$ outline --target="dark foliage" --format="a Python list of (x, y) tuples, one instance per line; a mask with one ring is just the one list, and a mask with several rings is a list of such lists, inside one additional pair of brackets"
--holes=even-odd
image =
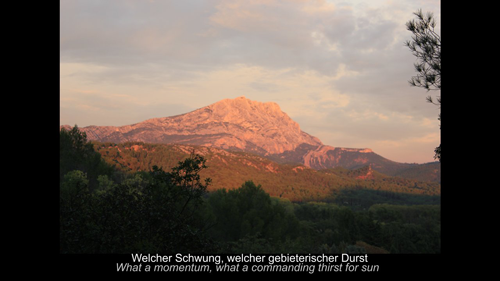
[(78, 130), (76, 124), (70, 131), (63, 128), (60, 131), (60, 181), (62, 181), (64, 176), (69, 172), (75, 170), (80, 170), (88, 176), (89, 182), (89, 188), (95, 189), (97, 185), (97, 177), (100, 175), (106, 175), (110, 176), (114, 170), (111, 166), (106, 164), (102, 159), (100, 154), (95, 151), (92, 144), (87, 141), (87, 137), (85, 133)]
[[(61, 130), (60, 232), (60, 253), (67, 253), (278, 253), (440, 253), (440, 205), (420, 205), (429, 201), (439, 204), (436, 198), (413, 197), (401, 193), (362, 188), (351, 187), (337, 194), (338, 203), (294, 203), (284, 198), (272, 197), (260, 186), (249, 180), (236, 189), (221, 189), (207, 193), (211, 179), (202, 180), (201, 173), (207, 169), (205, 157), (192, 153), (187, 157), (173, 153), (169, 155), (174, 159), (164, 161), (176, 163), (169, 173), (155, 165), (146, 171), (123, 171), (115, 166), (104, 163), (96, 154), (76, 126), (71, 133)], [(340, 170), (333, 172), (355, 178), (365, 172)], [(95, 188), (90, 187), (91, 178), (95, 181)], [(382, 202), (404, 205), (375, 204)]]
[[(201, 219), (198, 208), (203, 202), (202, 197), (209, 183), (208, 178), (203, 185), (200, 181), (198, 172), (205, 167), (203, 158), (197, 155), (180, 162), (171, 172), (166, 172), (156, 166), (149, 172), (139, 172), (127, 177), (119, 183), (115, 183), (105, 175), (100, 175), (97, 180), (99, 184), (95, 189), (90, 189), (87, 175), (80, 170), (74, 170), (65, 174), (60, 186), (60, 252), (65, 253), (121, 253), (140, 252), (163, 253), (186, 252), (204, 252), (212, 249), (212, 244), (204, 235), (204, 223)], [(76, 140), (81, 140), (82, 135), (72, 134)]]

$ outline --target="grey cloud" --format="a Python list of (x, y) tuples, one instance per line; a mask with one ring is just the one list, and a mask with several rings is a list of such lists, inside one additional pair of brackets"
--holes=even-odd
[[(326, 70), (325, 57), (331, 58), (329, 52), (313, 46), (311, 35), (321, 23), (313, 16), (300, 11), (301, 6), (291, 2), (275, 6), (257, 5), (245, 5), (244, 8), (257, 14), (256, 18), (236, 18), (231, 22), (232, 11), (226, 11), (221, 14), (220, 7), (233, 2), (179, 1), (169, 2), (161, 1), (152, 3), (115, 1), (62, 1), (61, 6), (61, 60), (87, 62), (114, 66), (135, 65), (147, 62), (162, 64), (167, 68), (173, 63), (186, 63), (196, 67), (200, 65), (216, 67), (238, 63), (255, 64), (271, 68), (302, 67), (317, 68)], [(209, 6), (215, 2), (221, 5)]]
[[(263, 1), (257, 6), (248, 1), (157, 1), (151, 2), (139, 1), (61, 1), (61, 59), (67, 61), (83, 61), (113, 66), (136, 65), (147, 63), (161, 64), (165, 69), (173, 69), (180, 64), (186, 64), (195, 69), (199, 67), (223, 67), (227, 65), (240, 64), (257, 65), (272, 68), (287, 68), (294, 67), (314, 70), (333, 76), (340, 62), (346, 64), (350, 70), (362, 71), (379, 66), (384, 63), (377, 52), (385, 52), (394, 35), (396, 23), (378, 18), (377, 14), (370, 15), (370, 20), (363, 18), (356, 18), (351, 8), (336, 3), (334, 10), (325, 9), (327, 2), (294, 2)], [(315, 43), (314, 32), (324, 35), (330, 44), (337, 44), (339, 50), (333, 51)], [(306, 12), (305, 8), (317, 8), (318, 12)], [(369, 49), (375, 50), (375, 54), (362, 53)]]
[(205, 5), (205, 1), (158, 1), (154, 2), (138, 1), (61, 1), (61, 57), (67, 60), (73, 60), (112, 65), (123, 65), (150, 62), (168, 61), (177, 58), (188, 59), (202, 47), (205, 41), (199, 35), (207, 31), (206, 10), (211, 7)]
[(276, 92), (280, 90), (281, 90), (282, 86), (277, 85), (273, 83), (261, 82), (253, 82), (249, 84), (250, 87), (258, 91), (263, 92)]

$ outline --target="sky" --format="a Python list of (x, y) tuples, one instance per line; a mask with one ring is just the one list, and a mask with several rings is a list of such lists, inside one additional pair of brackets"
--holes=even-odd
[(119, 126), (133, 124), (152, 118), (183, 114), (227, 98), (245, 97), (251, 100), (278, 103), (281, 109), (300, 125), (301, 130), (319, 138), (324, 144), (336, 147), (369, 148), (379, 155), (397, 162), (422, 163), (434, 161), (434, 148), (440, 144), (439, 107), (426, 102), (426, 97), (441, 93), (410, 86), (408, 82), (416, 74), (413, 65), (417, 60), (403, 43), (411, 38), (411, 32), (406, 30), (405, 23), (415, 18), (414, 14), (418, 9), (433, 13), (437, 21), (436, 32), (440, 34), (440, 0), (434, 0), (147, 0), (60, 0), (60, 124), (83, 127), (91, 125), (106, 126)]

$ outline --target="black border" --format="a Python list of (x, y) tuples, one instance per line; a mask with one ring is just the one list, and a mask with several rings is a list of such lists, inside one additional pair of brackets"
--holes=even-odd
[[(453, 223), (449, 221), (454, 212), (457, 193), (463, 190), (460, 186), (452, 187), (453, 183), (446, 176), (442, 177), (442, 245), (441, 254), (368, 254), (369, 260), (368, 264), (381, 266), (379, 271), (370, 273), (315, 273), (311, 277), (347, 277), (351, 276), (376, 277), (384, 276), (402, 278), (437, 277), (443, 274), (454, 272), (461, 272), (460, 264), (467, 264), (467, 258), (457, 265), (452, 258), (452, 253), (456, 248), (449, 239), (455, 232), (449, 228)], [(39, 214), (41, 222), (48, 220), (42, 216), (48, 216), (51, 222), (47, 240), (43, 241), (37, 240), (37, 246), (47, 247), (36, 256), (43, 265), (45, 272), (57, 272), (63, 276), (67, 274), (77, 277), (102, 277), (106, 276), (127, 277), (165, 277), (191, 275), (215, 276), (224, 275), (237, 276), (242, 273), (180, 273), (176, 274), (168, 273), (150, 273), (116, 272), (116, 263), (128, 263), (132, 262), (130, 255), (87, 255), (59, 254), (58, 190), (54, 189), (43, 195), (52, 197), (42, 203), (50, 212)], [(37, 9), (35, 20), (46, 21), (48, 11), (49, 26), (50, 32), (46, 32), (38, 28), (34, 30), (49, 37), (49, 44), (43, 50), (48, 52), (42, 54), (36, 53), (44, 59), (41, 63), (45, 63), (42, 67), (36, 68), (42, 73), (41, 78), (35, 80), (37, 85), (50, 85), (42, 91), (41, 96), (37, 96), (36, 113), (44, 117), (47, 112), (54, 118), (53, 125), (51, 121), (48, 135), (46, 126), (37, 127), (36, 134), (48, 140), (50, 148), (58, 142), (56, 137), (59, 130), (60, 111), (59, 102), (60, 78), (59, 74), (60, 38), (59, 6), (44, 6), (41, 10), (45, 12), (40, 15)], [(449, 123), (467, 124), (467, 115), (461, 114), (453, 114), (451, 91), (453, 77), (458, 74), (452, 72), (458, 68), (453, 66), (454, 60), (451, 54), (445, 50), (444, 58), (446, 62), (444, 80), (445, 87), (450, 94), (445, 99), (443, 118), (445, 125), (442, 129), (449, 134), (453, 130)], [(455, 159), (451, 147), (445, 144), (442, 173), (452, 172), (454, 168), (451, 163), (460, 163), (465, 161), (455, 154)], [(453, 32), (444, 21), (458, 20), (444, 13), (441, 5), (441, 29), (445, 39), (445, 49), (451, 49)], [(54, 172), (49, 181), (51, 186), (58, 184), (59, 179), (55, 168), (44, 168), (41, 175), (47, 175), (47, 170)], [(279, 275), (303, 277), (309, 277), (309, 274), (283, 273), (251, 273), (255, 275)], [(458, 235), (468, 239), (455, 245), (462, 248), (466, 246), (476, 247), (479, 245), (469, 245), (472, 241), (464, 235)], [(42, 104), (54, 104), (54, 109), (39, 108)], [(56, 101), (46, 101), (47, 95), (42, 94), (50, 92), (49, 97)], [(55, 159), (53, 165), (57, 165), (56, 152), (51, 152)], [(447, 141), (453, 139), (442, 135), (441, 139)], [(46, 163), (37, 163), (43, 167)], [(463, 211), (456, 215), (463, 216)], [(28, 255), (33, 258), (33, 253)], [(45, 253), (51, 253), (48, 257)]]

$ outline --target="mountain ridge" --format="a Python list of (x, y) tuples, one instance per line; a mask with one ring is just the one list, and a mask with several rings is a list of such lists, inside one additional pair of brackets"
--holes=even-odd
[(135, 124), (122, 126), (90, 126), (79, 128), (87, 133), (89, 140), (120, 142), (127, 141), (142, 141), (152, 143), (180, 143), (219, 147), (225, 149), (255, 152), (262, 155), (275, 154), (290, 150), (303, 143), (318, 145), (322, 144), (320, 140), (300, 130), (299, 124), (292, 120), (286, 113), (282, 112), (278, 104), (272, 102), (264, 103), (249, 100), (243, 96), (233, 99), (225, 99), (210, 105), (187, 113), (169, 117), (153, 118)]
[(178, 144), (153, 144), (140, 142), (108, 143), (94, 142), (94, 148), (103, 158), (107, 162), (126, 172), (146, 171), (151, 170), (154, 164), (167, 171), (193, 153), (203, 156), (206, 160), (207, 168), (199, 173), (202, 178), (212, 178), (212, 183), (207, 191), (223, 189), (230, 190), (238, 187), (243, 182), (250, 180), (262, 186), (264, 190), (272, 196), (286, 198), (293, 201), (327, 201), (333, 199), (345, 190), (355, 190), (364, 189), (376, 192), (392, 192), (417, 196), (440, 196), (440, 184), (435, 182), (423, 181), (416, 179), (389, 176), (376, 171), (369, 165), (354, 169), (348, 169), (340, 167), (320, 170), (316, 170), (300, 164), (280, 164), (268, 158), (251, 153), (230, 151), (214, 147), (210, 147)]
[[(390, 175), (394, 175), (403, 170), (409, 169), (419, 164), (411, 164), (394, 162), (379, 155), (368, 148), (342, 148), (323, 144), (319, 139), (301, 130), (300, 125), (283, 112), (277, 103), (253, 101), (243, 96), (232, 99), (225, 99), (204, 107), (183, 114), (167, 117), (153, 118), (134, 124), (122, 126), (86, 126), (79, 129), (87, 134), (87, 139), (103, 142), (136, 142), (195, 145), (220, 148), (232, 151), (238, 151), (254, 153), (268, 158), (279, 163), (298, 163), (317, 170), (339, 167), (354, 169), (369, 165), (376, 171)], [(68, 128), (70, 125), (63, 125), (62, 127)]]

